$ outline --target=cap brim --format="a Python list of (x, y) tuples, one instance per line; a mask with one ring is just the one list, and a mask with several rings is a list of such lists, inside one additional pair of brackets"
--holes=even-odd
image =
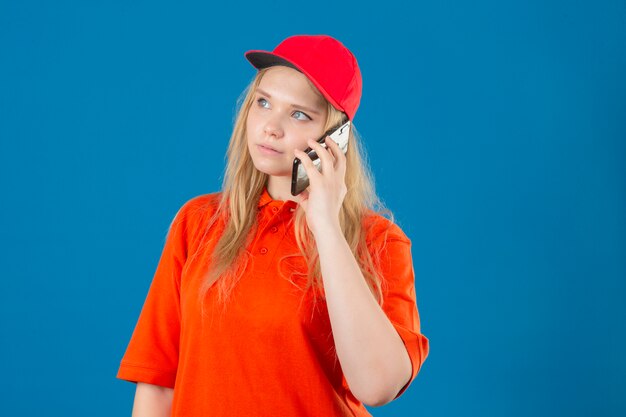
[(245, 52), (245, 56), (254, 67), (258, 69), (261, 69), (277, 65), (282, 65), (294, 68), (301, 71), (298, 67), (286, 59), (279, 56), (271, 52), (267, 51), (257, 50), (252, 51)]

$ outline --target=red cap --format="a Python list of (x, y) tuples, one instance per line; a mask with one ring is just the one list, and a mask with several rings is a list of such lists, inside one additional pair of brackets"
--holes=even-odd
[(336, 108), (344, 112), (352, 121), (359, 105), (362, 91), (362, 82), (361, 73), (354, 55), (339, 41), (329, 36), (323, 35), (296, 35), (283, 40), (272, 52), (260, 50), (250, 50), (245, 53), (245, 57), (258, 69), (264, 68), (276, 65), (282, 65), (294, 68), (306, 75), (328, 101)]

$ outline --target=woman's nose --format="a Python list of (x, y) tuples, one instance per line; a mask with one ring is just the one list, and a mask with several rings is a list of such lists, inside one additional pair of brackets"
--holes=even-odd
[(277, 117), (267, 119), (264, 130), (267, 135), (269, 136), (282, 137), (284, 132), (280, 121)]

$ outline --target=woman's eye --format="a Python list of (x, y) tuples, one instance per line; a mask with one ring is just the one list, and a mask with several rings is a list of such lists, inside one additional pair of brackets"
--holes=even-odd
[[(294, 111), (293, 116), (298, 120), (312, 120), (307, 114), (301, 111)], [(269, 108), (269, 102), (264, 98), (258, 98), (256, 101), (259, 106), (263, 108)]]
[[(307, 115), (304, 113), (300, 111), (296, 111), (295, 113), (294, 111), (294, 116), (296, 116), (296, 119), (301, 120), (311, 120), (311, 118)], [(300, 117), (301, 116), (303, 117)]]

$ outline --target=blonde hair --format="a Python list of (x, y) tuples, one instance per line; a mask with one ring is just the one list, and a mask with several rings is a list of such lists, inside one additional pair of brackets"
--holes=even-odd
[[(240, 96), (233, 130), (227, 152), (227, 161), (220, 200), (209, 222), (194, 256), (198, 255), (208, 243), (209, 230), (217, 220), (224, 222), (224, 229), (211, 254), (198, 296), (204, 317), (204, 299), (210, 287), (217, 285), (218, 301), (224, 308), (233, 289), (241, 277), (251, 256), (246, 249), (256, 234), (258, 201), (269, 176), (257, 170), (247, 149), (246, 122), (249, 111), (254, 99), (254, 94), (267, 68), (259, 71)], [(348, 189), (339, 216), (341, 229), (372, 293), (381, 307), (383, 303), (383, 283), (376, 267), (382, 247), (372, 253), (368, 250), (363, 222), (364, 216), (374, 213), (390, 215), (389, 226), (393, 221), (393, 215), (383, 204), (375, 193), (373, 178), (369, 170), (358, 132), (352, 124), (347, 153), (345, 181)], [(305, 292), (312, 288), (315, 302), (322, 286), (319, 258), (314, 238), (307, 226), (304, 210), (298, 205), (293, 218), (296, 240), (300, 253), (288, 256), (303, 256), (306, 260), (308, 275)], [(324, 131), (336, 125), (345, 118), (345, 114), (334, 108), (326, 99), (328, 114)]]

